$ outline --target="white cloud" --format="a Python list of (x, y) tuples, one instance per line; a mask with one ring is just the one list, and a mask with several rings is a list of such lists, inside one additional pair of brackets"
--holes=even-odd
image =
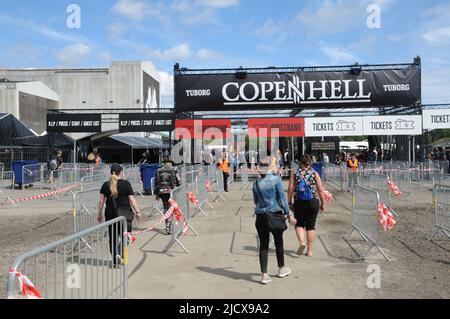
[(422, 99), (424, 104), (430, 104), (449, 103), (450, 99), (450, 91), (448, 81), (450, 78), (450, 71), (448, 63), (446, 68), (433, 69), (423, 68), (422, 73), (423, 98)]
[(130, 29), (130, 26), (125, 24), (119, 23), (116, 23), (106, 26), (106, 31), (109, 37), (110, 38), (114, 39), (119, 37), (123, 35), (124, 32)]
[(116, 13), (122, 16), (131, 20), (141, 20), (149, 13), (149, 9), (145, 1), (139, 0), (119, 0), (114, 6), (112, 10)]
[(65, 47), (61, 50), (56, 53), (56, 57), (59, 63), (64, 66), (72, 66), (79, 65), (82, 61), (85, 58), (91, 53), (91, 49), (88, 45), (84, 44), (76, 44), (70, 45)]
[(172, 107), (174, 102), (173, 87), (173, 76), (168, 73), (163, 71), (159, 71), (160, 81), (160, 92), (162, 104), (161, 106), (164, 107)]
[(357, 62), (358, 58), (349, 51), (346, 49), (338, 45), (332, 46), (325, 43), (322, 43), (320, 50), (329, 58), (331, 63), (336, 64), (353, 64)]
[(198, 60), (207, 60), (216, 59), (220, 58), (224, 56), (221, 52), (203, 48), (199, 50), (198, 50), (196, 55)]
[(450, 26), (448, 27), (439, 28), (428, 31), (423, 34), (423, 38), (427, 41), (431, 43), (431, 44), (448, 43), (450, 42)]
[(240, 0), (201, 0), (201, 2), (203, 5), (217, 8), (226, 8), (233, 7), (239, 5)]
[(148, 54), (149, 57), (158, 59), (163, 60), (181, 60), (189, 58), (191, 55), (191, 51), (189, 45), (186, 43), (182, 43), (180, 44), (175, 46), (164, 51), (158, 50), (160, 49), (155, 50), (151, 50)]
[(98, 52), (98, 57), (102, 64), (110, 65), (113, 59), (111, 52), (107, 51), (103, 51), (99, 53)]

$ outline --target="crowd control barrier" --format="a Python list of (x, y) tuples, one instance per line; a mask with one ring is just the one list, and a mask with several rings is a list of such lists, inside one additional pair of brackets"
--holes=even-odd
[(431, 240), (440, 232), (444, 233), (450, 239), (450, 185), (444, 185), (438, 184), (434, 186), (433, 197), (434, 195), (434, 226), (428, 239)]
[[(128, 274), (127, 270), (128, 258), (128, 240), (123, 234), (126, 229), (126, 221), (123, 216), (100, 224), (44, 246), (35, 249), (17, 258), (9, 270), (7, 286), (7, 298), (16, 298), (39, 297), (47, 299), (112, 299), (127, 298), (128, 291)], [(34, 288), (31, 293), (22, 290), (20, 281), (24, 281), (24, 276), (30, 280)], [(75, 246), (80, 246), (82, 242), (89, 244), (93, 249), (88, 250), (86, 245), (83, 249), (75, 250)], [(116, 253), (116, 259), (111, 255)], [(33, 296), (23, 296), (28, 293)]]
[(164, 252), (168, 252), (169, 249), (177, 242), (186, 253), (190, 253), (185, 246), (181, 242), (180, 238), (183, 234), (185, 225), (197, 236), (199, 236), (195, 229), (189, 223), (190, 219), (189, 202), (187, 195), (188, 190), (189, 192), (188, 184), (184, 184), (174, 189), (171, 193), (171, 197), (177, 204), (180, 209), (186, 220), (184, 221), (176, 221), (176, 217), (173, 213), (171, 217), (172, 230), (171, 239), (167, 246), (165, 247)]
[(101, 185), (98, 187), (86, 190), (76, 192), (73, 196), (73, 229), (74, 233), (75, 233), (94, 226), (94, 225), (98, 224), (97, 218), (98, 214), (98, 207), (100, 192)]
[(10, 192), (14, 189), (15, 181), (15, 177), (14, 172), (10, 171), (2, 171), (0, 177), (0, 202), (6, 202), (4, 201), (10, 202), (15, 207), (15, 203), (11, 196)]
[(203, 214), (207, 217), (209, 217), (203, 208), (207, 204), (211, 209), (215, 209), (209, 201), (209, 193), (206, 188), (206, 184), (207, 176), (205, 175), (200, 175), (196, 177), (196, 183), (195, 187), (198, 201), (199, 201), (199, 205), (198, 203), (197, 208)]
[[(361, 186), (355, 186), (354, 188), (352, 200), (352, 230), (344, 239), (358, 255), (360, 259), (364, 259), (375, 246), (387, 261), (391, 261), (389, 258), (380, 246), (381, 237), (381, 231), (377, 214), (380, 201), (378, 192)], [(370, 246), (362, 253), (357, 252), (351, 245), (349, 241), (351, 236), (356, 231)]]

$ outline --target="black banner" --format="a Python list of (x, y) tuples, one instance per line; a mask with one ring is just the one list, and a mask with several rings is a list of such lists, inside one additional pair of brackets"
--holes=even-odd
[(47, 114), (47, 133), (80, 133), (101, 132), (101, 114)]
[(238, 78), (235, 74), (213, 74), (175, 75), (175, 108), (176, 112), (185, 111), (207, 111), (253, 109), (257, 108), (262, 109), (319, 108), (363, 107), (386, 106), (410, 106), (419, 103), (421, 98), (421, 72), (417, 67), (407, 69), (392, 69), (363, 71), (358, 75), (352, 74), (348, 71), (336, 72), (308, 72), (286, 73), (249, 73)]
[(174, 129), (175, 121), (175, 117), (173, 113), (159, 113), (125, 113), (119, 114), (119, 132), (154, 132), (171, 131)]

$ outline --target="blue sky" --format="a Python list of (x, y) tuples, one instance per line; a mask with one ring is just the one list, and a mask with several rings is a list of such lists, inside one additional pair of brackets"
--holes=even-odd
[[(142, 0), (74, 0), (70, 1), (52, 0), (33, 1), (29, 0), (11, 1), (2, 0), (0, 11), (0, 67), (96, 67), (109, 65), (111, 61), (136, 60), (150, 60), (160, 72), (162, 84), (163, 105), (168, 106), (173, 103), (171, 74), (175, 61), (188, 68), (222, 67), (335, 65), (359, 63), (388, 63), (411, 62), (415, 56), (421, 55), (423, 64), (423, 103), (450, 103), (450, 1), (416, 0), (412, 1), (398, 0), (290, 0), (268, 1), (246, 0), (186, 0), (164, 1)], [(81, 28), (68, 28), (66, 22), (69, 15), (66, 8), (71, 4), (77, 4), (81, 10)], [(366, 21), (370, 14), (366, 9), (373, 4), (378, 5), (381, 10), (381, 28), (369, 28)]]

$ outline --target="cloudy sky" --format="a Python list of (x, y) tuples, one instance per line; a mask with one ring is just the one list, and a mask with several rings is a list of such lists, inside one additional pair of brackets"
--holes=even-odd
[[(416, 0), (280, 0), (276, 1), (248, 0), (185, 0), (165, 1), (143, 0), (75, 0), (3, 1), (0, 10), (0, 67), (95, 67), (108, 66), (112, 61), (135, 60), (150, 60), (160, 72), (162, 82), (163, 106), (173, 105), (172, 90), (172, 72), (175, 61), (188, 68), (223, 67), (342, 65), (357, 63), (395, 63), (412, 62), (415, 56), (421, 55), (423, 65), (423, 103), (450, 103), (450, 1)], [(80, 7), (81, 28), (69, 28), (67, 24), (71, 3)], [(369, 28), (367, 22), (374, 4), (381, 9), (381, 28)]]

